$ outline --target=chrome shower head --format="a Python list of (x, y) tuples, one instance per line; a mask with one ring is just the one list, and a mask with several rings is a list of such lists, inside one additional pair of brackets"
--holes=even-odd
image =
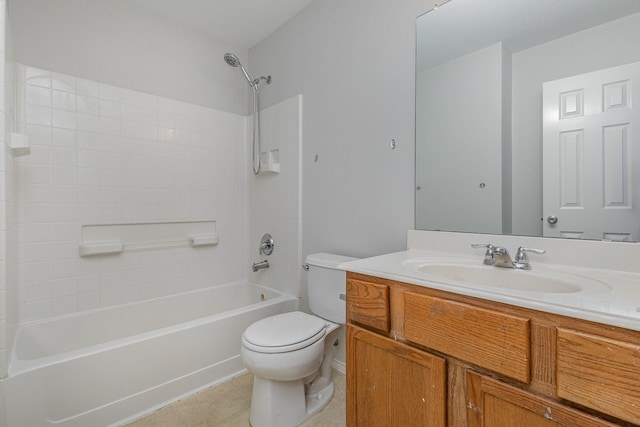
[(233, 54), (229, 53), (224, 54), (224, 59), (227, 64), (233, 67), (237, 67), (241, 65), (239, 60), (237, 56)]
[(229, 53), (224, 54), (224, 59), (227, 64), (233, 67), (239, 67), (242, 71), (249, 84), (252, 88), (256, 87), (257, 83), (251, 79), (247, 72), (240, 62), (237, 56), (233, 54)]

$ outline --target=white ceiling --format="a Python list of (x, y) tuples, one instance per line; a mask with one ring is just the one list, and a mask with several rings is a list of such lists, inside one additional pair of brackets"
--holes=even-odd
[(133, 3), (161, 16), (170, 21), (195, 28), (208, 34), (219, 40), (247, 49), (255, 45), (306, 7), (313, 0), (128, 0)]

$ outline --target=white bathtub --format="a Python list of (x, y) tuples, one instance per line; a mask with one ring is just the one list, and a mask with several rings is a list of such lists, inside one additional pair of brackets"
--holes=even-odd
[(6, 423), (8, 427), (71, 426), (79, 427), (117, 425), (242, 372), (244, 368), (239, 355), (241, 334), (249, 324), (264, 317), (298, 309), (298, 299), (258, 285), (234, 283), (152, 300), (88, 312), (25, 325), (19, 328), (10, 361), (8, 377), (0, 383), (6, 406)]

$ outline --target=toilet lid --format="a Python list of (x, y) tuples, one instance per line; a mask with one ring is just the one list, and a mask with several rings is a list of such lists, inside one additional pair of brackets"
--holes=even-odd
[(323, 337), (326, 331), (326, 322), (318, 317), (301, 312), (296, 311), (273, 316), (258, 321), (249, 326), (245, 331), (243, 335), (243, 343), (251, 350), (268, 353), (275, 353), (291, 351), (306, 347), (314, 343)]

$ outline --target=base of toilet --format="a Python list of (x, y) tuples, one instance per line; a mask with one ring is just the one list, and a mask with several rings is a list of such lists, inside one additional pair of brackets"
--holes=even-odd
[(310, 395), (305, 395), (305, 385), (303, 379), (292, 381), (273, 381), (254, 376), (250, 421), (252, 427), (285, 427), (296, 426), (321, 411), (332, 399), (334, 392), (334, 386), (331, 381), (322, 389)]

